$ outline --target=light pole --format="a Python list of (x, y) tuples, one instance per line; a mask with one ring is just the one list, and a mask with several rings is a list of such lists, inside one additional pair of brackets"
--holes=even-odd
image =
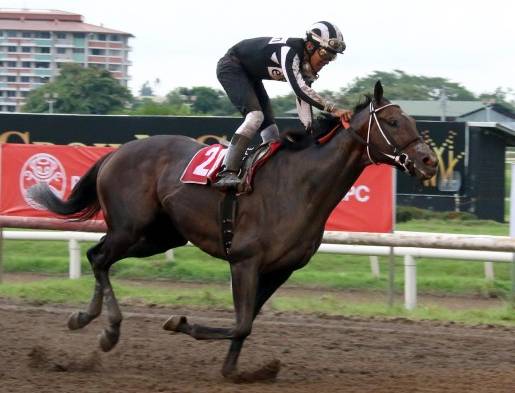
[(45, 92), (44, 97), (49, 106), (48, 114), (49, 113), (53, 113), (53, 105), (56, 101), (58, 97), (58, 93), (46, 93)]

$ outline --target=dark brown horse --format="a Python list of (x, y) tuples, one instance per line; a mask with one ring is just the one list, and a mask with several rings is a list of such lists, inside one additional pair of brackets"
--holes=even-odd
[[(322, 132), (337, 128), (334, 137), (324, 144), (311, 143), (305, 149), (281, 149), (255, 176), (253, 193), (238, 197), (238, 208), (229, 258), (222, 243), (219, 206), (224, 194), (209, 187), (181, 183), (179, 179), (190, 158), (204, 145), (184, 136), (157, 136), (130, 142), (97, 162), (76, 185), (67, 201), (59, 200), (43, 182), (31, 190), (32, 198), (49, 210), (64, 216), (82, 219), (90, 217), (101, 209), (104, 213), (108, 229), (105, 237), (87, 253), (96, 281), (93, 297), (87, 309), (71, 315), (68, 324), (70, 329), (82, 328), (101, 314), (103, 302), (106, 306), (109, 325), (100, 335), (100, 346), (105, 352), (110, 350), (118, 343), (122, 316), (109, 279), (109, 267), (118, 260), (128, 257), (145, 257), (184, 245), (189, 241), (210, 255), (229, 260), (236, 320), (233, 327), (222, 328), (191, 324), (182, 316), (172, 316), (164, 325), (164, 329), (187, 334), (197, 339), (228, 339), (232, 341), (221, 372), (225, 377), (243, 380), (246, 375), (237, 373), (237, 361), (244, 341), (251, 332), (254, 319), (267, 299), (289, 278), (292, 272), (306, 265), (321, 243), (325, 223), (332, 210), (341, 200), (367, 165), (373, 162), (395, 165), (420, 179), (429, 179), (436, 173), (437, 159), (431, 149), (421, 140), (414, 121), (397, 106), (384, 99), (380, 82), (375, 85), (374, 95), (356, 107), (349, 129), (344, 130), (338, 119), (326, 120), (320, 127)], [(278, 373), (276, 368), (266, 377), (273, 377)]]

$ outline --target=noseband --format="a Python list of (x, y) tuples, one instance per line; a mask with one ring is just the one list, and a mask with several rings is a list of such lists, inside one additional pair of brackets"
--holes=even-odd
[[(398, 105), (390, 103), (378, 108), (374, 108), (373, 103), (370, 101), (369, 108), (369, 118), (367, 136), (365, 144), (367, 151), (367, 156), (371, 163), (376, 164), (378, 163), (372, 158), (371, 151), (372, 149), (376, 153), (380, 154), (389, 158), (406, 172), (409, 172), (408, 165), (412, 162), (407, 153), (402, 151), (415, 142), (422, 140), (417, 136), (402, 146), (399, 146), (395, 141), (391, 134), (387, 130), (382, 128), (378, 118), (377, 113), (386, 108), (392, 106), (399, 107)], [(370, 140), (372, 125), (372, 119), (374, 119), (378, 129), (379, 129), (381, 135), (388, 145), (392, 148), (393, 152), (390, 154), (383, 152), (373, 145), (371, 144)]]

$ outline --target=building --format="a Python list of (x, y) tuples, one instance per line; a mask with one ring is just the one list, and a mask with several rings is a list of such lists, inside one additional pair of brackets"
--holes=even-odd
[(0, 112), (16, 112), (20, 110), (29, 92), (56, 77), (64, 63), (78, 63), (85, 67), (97, 67), (109, 70), (122, 85), (127, 86), (129, 78), (128, 68), (130, 64), (128, 57), (130, 49), (128, 42), (132, 34), (104, 27), (83, 23), (83, 15), (53, 10), (36, 10), (0, 9)]

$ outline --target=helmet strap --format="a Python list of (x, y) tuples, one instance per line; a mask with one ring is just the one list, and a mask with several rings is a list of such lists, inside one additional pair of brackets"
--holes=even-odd
[(309, 53), (307, 47), (304, 54), (304, 58), (302, 64), (302, 73), (308, 80), (311, 83), (318, 79), (318, 74), (315, 74), (312, 69), (310, 62), (311, 54), (314, 52)]

